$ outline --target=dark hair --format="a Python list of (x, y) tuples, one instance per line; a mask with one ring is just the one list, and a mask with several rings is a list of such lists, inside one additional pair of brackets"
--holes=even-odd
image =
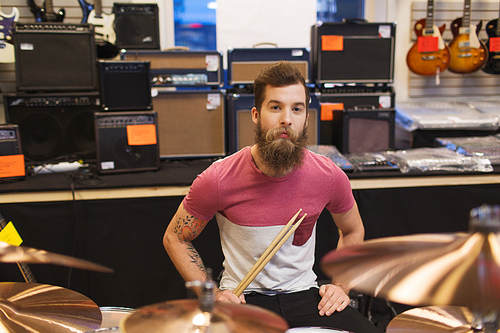
[(292, 64), (286, 61), (281, 61), (263, 69), (256, 78), (254, 82), (254, 95), (255, 107), (259, 113), (266, 97), (265, 94), (267, 86), (278, 87), (282, 87), (297, 84), (302, 84), (305, 90), (306, 110), (309, 108), (309, 88), (305, 85), (305, 80), (300, 71)]

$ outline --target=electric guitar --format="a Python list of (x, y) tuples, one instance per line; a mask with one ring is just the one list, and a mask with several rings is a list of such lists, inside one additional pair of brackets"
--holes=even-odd
[[(17, 262), (17, 264), (24, 278), (27, 283), (36, 283), (36, 281), (33, 274), (27, 264), (23, 262)], [(5, 228), (7, 224), (5, 220), (1, 214), (0, 215), (0, 231), (4, 229)]]
[(0, 8), (0, 63), (11, 63), (15, 62), (15, 56), (14, 45), (12, 45), (12, 29), (13, 23), (18, 21), (19, 15), (19, 10), (15, 7), (13, 7), (12, 12), (8, 15), (4, 14)]
[(486, 26), (486, 31), (488, 35), (489, 39), (486, 43), (486, 47), (488, 51), (489, 55), (488, 59), (485, 65), (482, 69), (485, 72), (491, 74), (500, 74), (500, 18), (498, 18), (488, 22)]
[(89, 4), (84, 0), (78, 0), (82, 9), (83, 14), (82, 23), (88, 23), (94, 25), (95, 37), (97, 48), (97, 54), (98, 58), (113, 58), (119, 54), (120, 49), (114, 45), (116, 41), (116, 34), (114, 28), (114, 14), (105, 14), (102, 10), (102, 0), (95, 0), (93, 5)]
[(407, 55), (406, 61), (409, 68), (413, 73), (427, 76), (438, 75), (447, 69), (449, 65), (450, 55), (450, 51), (448, 45), (443, 41), (442, 34), (446, 27), (445, 23), (438, 28), (434, 23), (434, 0), (428, 0), (427, 7), (427, 13), (426, 18), (420, 20), (415, 23), (414, 30), (417, 36), (417, 40), (410, 49)]
[(65, 10), (61, 9), (56, 13), (53, 8), (52, 0), (45, 0), (42, 7), (37, 6), (33, 0), (26, 0), (30, 8), (30, 11), (34, 14), (36, 22), (63, 22), (65, 15)]
[(458, 18), (453, 21), (451, 27), (453, 39), (449, 46), (450, 48), (450, 59), (449, 70), (456, 73), (468, 73), (476, 71), (482, 68), (486, 63), (488, 56), (488, 52), (484, 43), (477, 37), (482, 27), (482, 20), (475, 27), (471, 25), (470, 20), (471, 4), (471, 0), (464, 0), (464, 13), (462, 18)]

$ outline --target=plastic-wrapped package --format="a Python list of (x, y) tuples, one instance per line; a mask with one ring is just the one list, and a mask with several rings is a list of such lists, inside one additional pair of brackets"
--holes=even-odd
[(483, 158), (488, 158), (493, 165), (497, 165), (500, 164), (500, 135), (495, 135), (476, 137), (462, 137), (440, 138), (434, 139), (439, 146), (442, 146), (466, 156), (477, 156)]
[(494, 170), (489, 159), (473, 156), (465, 156), (457, 152), (448, 149), (444, 147), (438, 147), (436, 148), (417, 148), (406, 150), (400, 150), (386, 153), (389, 160), (393, 163), (397, 165), (402, 173), (439, 171), (460, 172), (490, 172)]

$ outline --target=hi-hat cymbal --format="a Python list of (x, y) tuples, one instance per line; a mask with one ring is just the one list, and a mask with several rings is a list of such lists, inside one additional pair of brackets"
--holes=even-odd
[(18, 262), (42, 264), (51, 264), (72, 267), (82, 269), (109, 273), (114, 271), (107, 267), (89, 261), (68, 256), (49, 252), (32, 248), (20, 246), (14, 246), (4, 242), (0, 242), (0, 263), (14, 263)]
[(436, 234), (426, 234), (384, 238), (366, 241), (365, 243), (329, 252), (321, 260), (322, 270), (336, 281), (345, 286), (367, 294), (385, 298), (400, 303), (419, 306), (436, 305), (443, 306), (448, 305), (461, 306), (488, 311), (500, 309), (500, 246), (500, 232), (478, 232), (472, 233)]
[(474, 316), (467, 307), (446, 306), (442, 307), (434, 306), (411, 309), (396, 316), (388, 325), (386, 331), (388, 333), (472, 333), (474, 332), (472, 325)]
[(121, 324), (121, 329), (127, 333), (156, 333), (173, 332), (180, 333), (195, 332), (228, 333), (232, 332), (245, 333), (254, 333), (258, 332), (269, 333), (284, 333), (288, 328), (288, 324), (282, 317), (270, 311), (253, 305), (243, 304), (235, 304), (223, 302), (216, 302), (211, 312), (201, 312), (198, 300), (174, 300), (142, 307), (126, 318)]
[(99, 307), (92, 301), (80, 293), (61, 287), (43, 284), (33, 283), (1, 282), (0, 287), (0, 331), (8, 333), (71, 333), (85, 332), (100, 327), (102, 316)]

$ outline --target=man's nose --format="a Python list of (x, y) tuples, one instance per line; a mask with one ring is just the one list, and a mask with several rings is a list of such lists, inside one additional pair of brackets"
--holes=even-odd
[(280, 124), (283, 126), (287, 126), (285, 127), (291, 126), (292, 122), (291, 117), (291, 111), (288, 111), (286, 110), (281, 113)]

